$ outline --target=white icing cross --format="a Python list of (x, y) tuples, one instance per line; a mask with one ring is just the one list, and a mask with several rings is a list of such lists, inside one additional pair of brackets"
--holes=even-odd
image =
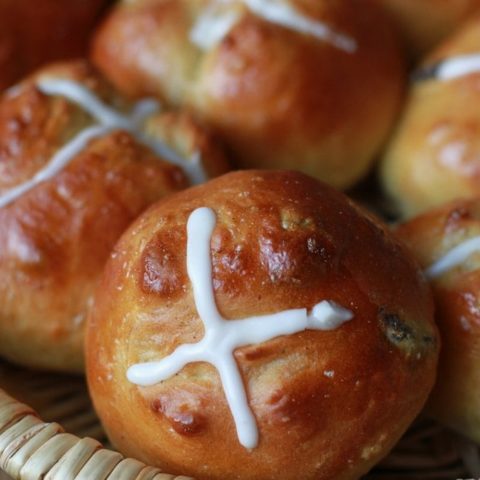
[(320, 301), (309, 313), (306, 308), (292, 309), (273, 314), (257, 316), (235, 320), (225, 320), (217, 309), (213, 287), (211, 256), (210, 249), (211, 237), (216, 224), (216, 218), (212, 209), (204, 207), (196, 209), (190, 216), (187, 225), (187, 272), (192, 284), (194, 299), (197, 311), (205, 329), (204, 337), (198, 343), (181, 345), (172, 353), (161, 360), (132, 365), (127, 372), (127, 377), (130, 382), (143, 386), (149, 386), (165, 380), (179, 372), (185, 365), (195, 362), (208, 362), (218, 370), (228, 404), (234, 419), (240, 443), (247, 448), (255, 448), (258, 442), (258, 430), (254, 416), (248, 404), (248, 400), (242, 377), (233, 354), (234, 350), (240, 347), (264, 342), (280, 336), (292, 334), (309, 329), (318, 330), (333, 330), (353, 317), (352, 312), (328, 301)]
[(445, 60), (438, 64), (436, 75), (439, 80), (446, 81), (474, 73), (480, 72), (480, 54), (465, 54)]
[(27, 181), (3, 193), (0, 197), (0, 208), (10, 203), (40, 183), (50, 179), (59, 172), (77, 155), (86, 147), (89, 141), (117, 129), (127, 131), (139, 141), (149, 147), (158, 155), (172, 163), (181, 167), (193, 183), (200, 183), (205, 181), (207, 177), (200, 161), (200, 155), (196, 154), (189, 160), (184, 159), (160, 141), (144, 134), (142, 130), (142, 125), (146, 118), (159, 111), (159, 103), (151, 99), (144, 99), (135, 104), (131, 113), (127, 116), (113, 109), (105, 104), (87, 88), (71, 80), (46, 77), (38, 81), (37, 88), (44, 94), (61, 96), (80, 106), (96, 120), (97, 124), (86, 128), (80, 132), (70, 141), (56, 152), (48, 164)]
[(222, 10), (219, 4), (215, 3), (206, 7), (204, 11), (197, 19), (190, 32), (190, 41), (204, 51), (208, 51), (220, 42), (231, 30), (241, 17), (241, 13), (237, 10)]
[[(238, 0), (245, 3), (251, 12), (267, 21), (298, 32), (313, 36), (349, 53), (356, 52), (357, 44), (355, 40), (349, 36), (335, 31), (323, 22), (317, 20), (313, 20), (302, 14), (284, 0)], [(221, 6), (232, 2), (232, 0), (218, 0), (211, 5), (199, 16), (190, 33), (190, 40), (200, 48), (204, 50), (210, 49), (223, 39), (242, 16), (238, 10), (227, 10)]]
[(426, 278), (433, 279), (439, 277), (439, 276), (464, 262), (470, 255), (480, 250), (480, 237), (474, 237), (461, 243), (453, 248), (442, 257), (425, 270)]

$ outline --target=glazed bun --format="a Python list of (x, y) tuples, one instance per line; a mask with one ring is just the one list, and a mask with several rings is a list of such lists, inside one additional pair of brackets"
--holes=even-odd
[(480, 9), (480, 0), (375, 0), (378, 4), (383, 6), (391, 15), (397, 24), (405, 39), (411, 53), (415, 57), (425, 54), (461, 26), (464, 22), (468, 20), (475, 11)]
[[(221, 153), (216, 150), (207, 134), (184, 115), (155, 114), (156, 105), (151, 102), (141, 102), (134, 106), (129, 105), (85, 62), (50, 67), (33, 76), (0, 99), (0, 336), (0, 354), (13, 361), (34, 367), (74, 371), (82, 370), (84, 318), (100, 273), (114, 243), (133, 219), (148, 206), (166, 195), (189, 186), (188, 173), (166, 160), (203, 158), (206, 170), (224, 171)], [(186, 159), (185, 165), (198, 167), (197, 163)]]
[(101, 14), (110, 1), (106, 0), (34, 0), (0, 0), (0, 92), (36, 68), (51, 61), (78, 57), (86, 54), (89, 37)]
[(432, 53), (417, 73), (411, 87), (409, 98), (399, 125), (386, 152), (381, 169), (381, 176), (384, 187), (399, 212), (404, 216), (411, 216), (459, 197), (470, 197), (480, 194), (480, 92), (477, 85), (480, 80), (480, 16), (476, 16), (467, 26)]
[(231, 173), (163, 200), (144, 213), (122, 237), (108, 262), (88, 321), (86, 342), (88, 382), (95, 407), (112, 442), (122, 452), (173, 473), (191, 475), (199, 479), (357, 479), (386, 454), (421, 409), (434, 382), (438, 344), (430, 289), (408, 253), (381, 225), (361, 211), (342, 194), (298, 172), (247, 171)]
[(480, 199), (474, 199), (454, 202), (424, 214), (400, 226), (397, 230), (397, 235), (407, 243), (431, 279), (436, 303), (436, 317), (442, 340), (438, 379), (427, 410), (443, 423), (470, 437), (475, 441), (480, 443), (480, 279)]
[(291, 168), (308, 173), (340, 188), (349, 187), (365, 175), (390, 129), (401, 100), (404, 81), (402, 54), (385, 14), (366, 0), (346, 0), (331, 2), (324, 0), (289, 1), (233, 0), (222, 2), (211, 0), (135, 0), (121, 2), (110, 14), (97, 33), (93, 43), (93, 61), (120, 90), (131, 96), (156, 95), (168, 103), (187, 107), (222, 136), (235, 155), (239, 167), (251, 168)]

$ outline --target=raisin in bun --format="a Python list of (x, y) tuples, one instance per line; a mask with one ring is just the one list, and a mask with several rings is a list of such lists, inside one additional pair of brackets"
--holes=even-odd
[(408, 253), (380, 224), (368, 217), (344, 195), (307, 176), (294, 172), (247, 171), (231, 173), (160, 201), (139, 218), (122, 237), (109, 260), (88, 321), (86, 343), (88, 380), (94, 404), (113, 444), (124, 453), (178, 474), (192, 475), (199, 479), (354, 479), (364, 473), (390, 449), (422, 407), (434, 381), (438, 344), (430, 289)]
[(235, 155), (239, 166), (250, 168), (292, 168), (303, 171), (341, 188), (349, 187), (365, 174), (389, 131), (400, 103), (404, 81), (402, 54), (385, 14), (366, 0), (346, 0), (331, 2), (324, 0), (136, 0), (121, 2), (111, 13), (100, 28), (93, 42), (93, 61), (120, 90), (132, 96), (156, 95), (171, 104), (185, 106), (221, 134)]
[(405, 110), (386, 152), (381, 168), (383, 186), (402, 216), (411, 216), (459, 197), (475, 196), (480, 194), (480, 91), (478, 87), (480, 80), (480, 16), (476, 16), (468, 25), (433, 52), (425, 61), (414, 77)]
[[(113, 245), (130, 222), (149, 205), (166, 195), (187, 187), (190, 175), (225, 171), (223, 155), (215, 147), (211, 138), (184, 114), (155, 113), (158, 108), (155, 102), (146, 100), (130, 106), (85, 62), (78, 62), (49, 67), (36, 74), (0, 98), (0, 355), (28, 366), (73, 371), (82, 370), (84, 318), (100, 273)], [(186, 172), (170, 162), (175, 161), (180, 165), (183, 158)], [(205, 172), (201, 168), (200, 159), (204, 160)]]
[(375, 0), (378, 4), (382, 5), (391, 15), (397, 24), (405, 39), (412, 55), (417, 57), (426, 53), (451, 34), (470, 18), (475, 11), (480, 9), (480, 0)]
[(430, 400), (428, 409), (438, 420), (468, 436), (480, 443), (480, 263), (480, 199), (453, 202), (428, 212), (398, 227), (396, 232), (409, 246), (431, 279), (436, 303), (436, 317), (442, 340), (438, 379)]
[(84, 55), (87, 51), (88, 41), (94, 27), (105, 8), (111, 2), (107, 0), (34, 0), (0, 0), (0, 91), (12, 84), (25, 75), (44, 64), (56, 60), (74, 58)]

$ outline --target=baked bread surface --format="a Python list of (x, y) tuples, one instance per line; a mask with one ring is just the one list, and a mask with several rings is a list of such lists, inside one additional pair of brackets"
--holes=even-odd
[[(187, 187), (189, 183), (182, 169), (161, 158), (130, 133), (117, 129), (93, 139), (56, 174), (39, 183), (0, 208), (0, 318), (1, 354), (11, 360), (28, 366), (69, 371), (81, 371), (83, 367), (83, 336), (86, 313), (92, 300), (93, 291), (110, 252), (121, 233), (148, 206), (166, 195)], [(46, 95), (39, 90), (38, 83), (43, 78), (67, 79), (87, 88), (107, 104), (121, 111), (128, 111), (130, 105), (90, 66), (83, 61), (51, 66), (39, 72), (3, 96), (0, 101), (0, 202), (12, 189), (28, 182), (48, 166), (57, 152), (95, 122), (81, 106), (59, 95)], [(197, 151), (205, 161), (205, 169), (210, 172), (223, 172), (226, 168), (225, 158), (210, 136), (187, 115), (166, 112), (148, 119), (144, 130), (188, 159)]]
[(460, 64), (465, 65), (465, 56), (477, 56), (480, 63), (480, 16), (477, 15), (462, 29), (444, 42), (424, 60), (412, 84), (404, 110), (392, 138), (385, 151), (381, 166), (381, 178), (383, 186), (399, 214), (404, 217), (411, 217), (458, 198), (476, 197), (480, 190), (480, 116), (478, 106), (480, 99), (478, 84), (480, 77), (480, 69), (474, 69), (448, 78), (439, 76), (442, 66), (449, 65), (448, 70), (460, 72)]
[[(480, 258), (478, 250), (473, 252), (457, 265), (432, 278), (432, 282), (436, 308), (436, 319), (442, 339), (442, 344), (437, 381), (426, 410), (443, 423), (480, 443), (480, 312), (478, 307), (480, 287)], [(454, 201), (430, 211), (399, 226), (395, 232), (409, 246), (422, 266), (427, 269), (444, 257), (455, 248), (480, 236), (480, 200), (476, 199)]]
[[(286, 172), (245, 171), (232, 173), (162, 200), (141, 216), (121, 238), (109, 260), (88, 323), (86, 343), (88, 380), (94, 404), (112, 442), (120, 451), (173, 473), (191, 475), (201, 479), (351, 479), (360, 477), (391, 448), (423, 406), (434, 380), (438, 343), (430, 291), (426, 281), (408, 253), (375, 219), (369, 217), (340, 193), (300, 173)], [(197, 312), (186, 267), (186, 224), (191, 212), (200, 207), (212, 208), (217, 220), (210, 244), (215, 302), (224, 319), (239, 319), (297, 308), (311, 308), (321, 300), (332, 301), (353, 313), (353, 318), (338, 328), (327, 332), (309, 330), (236, 349), (235, 357), (260, 434), (258, 446), (250, 450), (240, 444), (218, 375), (213, 366), (203, 362), (189, 364), (166, 381), (142, 388), (126, 380), (127, 369), (136, 363), (161, 360), (181, 345), (201, 341), (205, 330)]]
[[(336, 40), (326, 40), (270, 20), (247, 7), (247, 2), (238, 1), (224, 2), (197, 0), (141, 0), (120, 3), (101, 25), (93, 41), (92, 58), (103, 73), (123, 92), (131, 96), (155, 95), (170, 104), (185, 106), (222, 136), (234, 154), (240, 168), (289, 168), (302, 171), (340, 188), (348, 188), (365, 175), (389, 132), (401, 102), (405, 77), (402, 50), (387, 16), (368, 0), (335, 1), (301, 0), (279, 2), (253, 1), (273, 9), (289, 8), (289, 16), (300, 15), (316, 28), (326, 29)], [(222, 25), (232, 17), (236, 19), (219, 39), (209, 40)], [(200, 41), (194, 40), (199, 24), (207, 24), (199, 33)]]

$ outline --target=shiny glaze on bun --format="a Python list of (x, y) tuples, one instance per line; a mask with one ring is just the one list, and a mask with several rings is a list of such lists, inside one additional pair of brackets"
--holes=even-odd
[[(157, 155), (130, 133), (117, 129), (93, 138), (57, 172), (47, 170), (57, 154), (94, 123), (90, 115), (80, 106), (59, 95), (46, 95), (39, 90), (38, 84), (42, 78), (59, 78), (74, 81), (88, 89), (113, 108), (128, 111), (129, 106), (93, 68), (82, 61), (48, 67), (5, 94), (0, 101), (0, 271), (0, 353), (9, 359), (32, 367), (81, 372), (83, 365), (83, 335), (86, 312), (91, 302), (94, 288), (110, 252), (121, 233), (148, 206), (166, 195), (187, 187), (189, 183), (183, 171)], [(167, 113), (152, 116), (145, 127), (157, 139), (188, 158), (195, 152), (202, 152), (207, 171), (225, 172), (225, 159), (211, 138), (186, 115)], [(16, 196), (10, 194), (20, 186), (29, 186)], [(44, 174), (43, 181), (32, 183), (32, 179)]]
[(109, 15), (95, 36), (92, 53), (93, 61), (122, 92), (132, 96), (155, 95), (171, 104), (185, 106), (222, 136), (235, 155), (239, 167), (248, 168), (287, 168), (300, 170), (340, 188), (348, 188), (365, 175), (389, 132), (401, 102), (404, 83), (404, 71), (402, 53), (387, 16), (368, 0), (328, 1), (322, 0), (301, 0), (279, 1), (251, 0), (224, 2), (209, 0), (137, 0), (120, 3)]
[[(438, 345), (429, 285), (403, 246), (376, 220), (368, 216), (342, 194), (305, 175), (292, 172), (246, 171), (231, 173), (162, 200), (142, 215), (120, 239), (107, 265), (88, 323), (86, 344), (89, 387), (96, 409), (112, 442), (122, 452), (173, 473), (191, 475), (201, 479), (356, 479), (387, 453), (421, 409), (434, 382)], [(205, 333), (187, 269), (187, 224), (196, 210), (206, 207), (215, 213), (216, 222), (210, 244), (213, 292), (217, 308), (226, 321), (278, 313), (290, 309), (311, 309), (324, 299), (353, 313), (346, 322), (328, 331), (307, 330), (238, 348), (234, 354), (259, 431), (258, 446), (248, 449), (240, 443), (222, 383), (214, 366), (204, 362), (190, 363), (165, 381), (141, 388), (126, 378), (131, 365), (161, 360), (184, 344), (200, 342)]]

